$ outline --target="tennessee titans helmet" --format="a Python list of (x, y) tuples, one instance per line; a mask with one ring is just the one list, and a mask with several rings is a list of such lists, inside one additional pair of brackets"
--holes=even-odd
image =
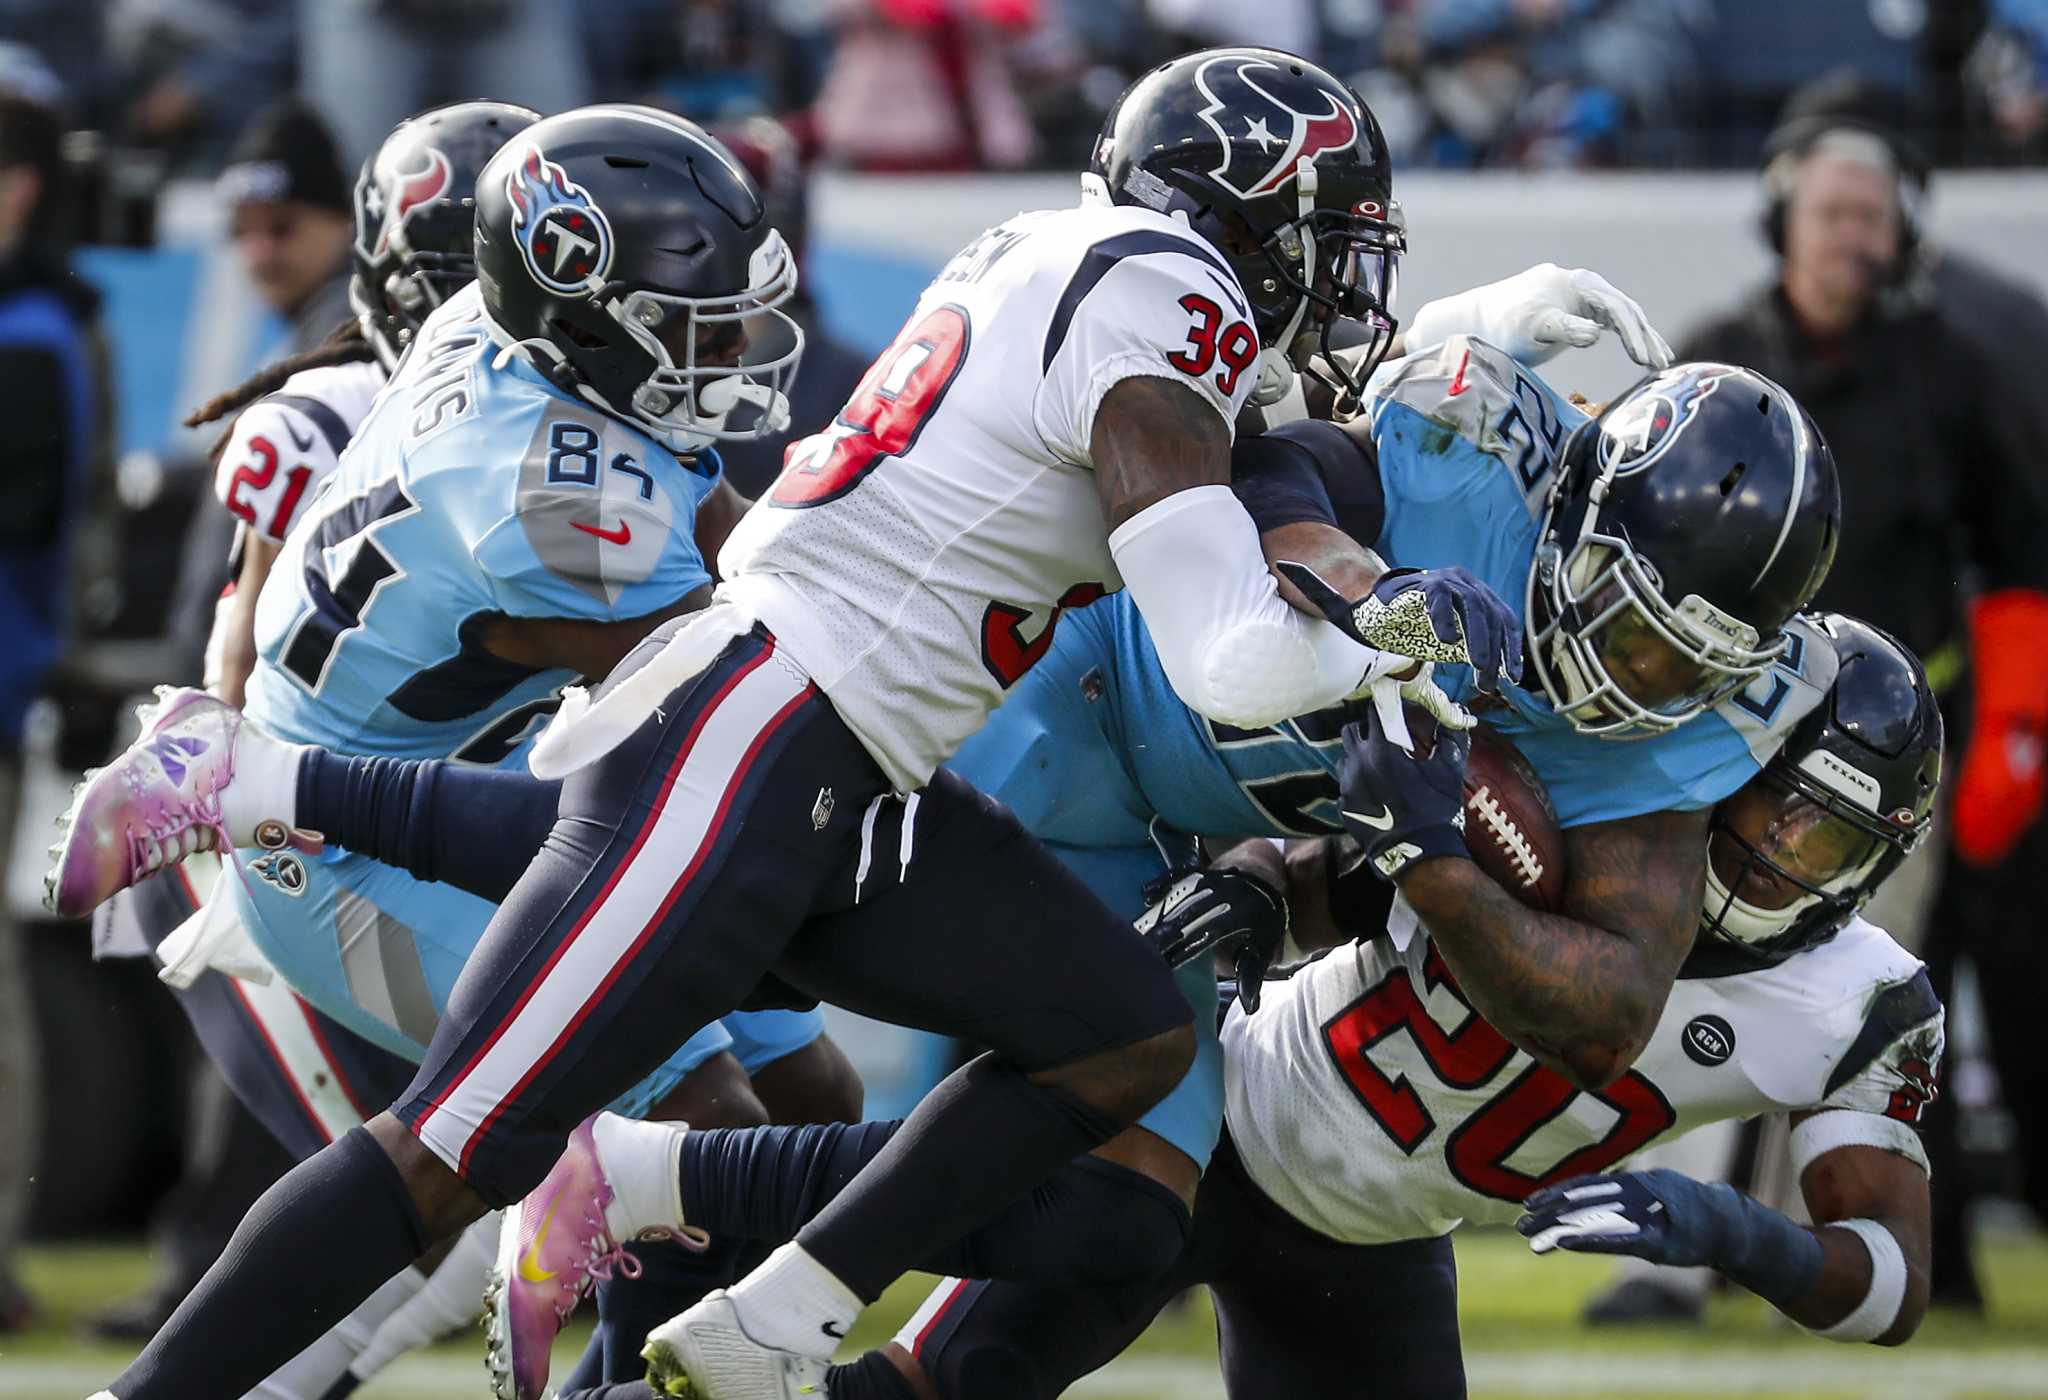
[(525, 107), (490, 101), (470, 101), (430, 109), (399, 124), (364, 163), (354, 190), (353, 269), (349, 297), (365, 336), (388, 371), (393, 368), (419, 327), (436, 306), (475, 277), (474, 230), (477, 178), (504, 141), (541, 119), (539, 113)]
[(1803, 719), (1762, 773), (1718, 808), (1713, 821), (1701, 946), (1730, 945), (1753, 962), (1774, 963), (1834, 935), (1927, 836), (1941, 775), (1943, 720), (1920, 663), (1898, 642), (1872, 625), (1838, 613), (1812, 619), (1837, 654), (1837, 677), (1821, 705)]
[[(1319, 349), (1318, 373), (1327, 370), (1353, 398), (1392, 344), (1396, 327), (1392, 310), (1406, 227), (1393, 195), (1391, 163), (1382, 131), (1364, 101), (1337, 77), (1308, 61), (1277, 50), (1239, 47), (1201, 50), (1156, 67), (1126, 90), (1107, 117), (1082, 186), (1092, 201), (1142, 207), (1181, 219), (1229, 261), (1249, 299), (1262, 348), (1255, 404), (1276, 400)], [(1370, 331), (1366, 349), (1349, 369), (1330, 354), (1331, 327), (1342, 318), (1354, 318)]]
[(1841, 505), (1835, 461), (1816, 426), (1788, 392), (1759, 374), (1727, 364), (1681, 363), (1647, 376), (1577, 430), (1562, 452), (1531, 571), (1525, 619), (1531, 672), (1557, 710), (1581, 732), (1616, 737), (1662, 733), (1715, 706), (1766, 670), (1787, 646), (1781, 627), (1815, 595), (1831, 564), (1840, 529)]
[(487, 312), (502, 335), (560, 388), (638, 426), (677, 452), (699, 451), (716, 440), (767, 436), (788, 426), (788, 393), (803, 347), (803, 331), (781, 307), (796, 290), (796, 260), (768, 219), (757, 186), (731, 152), (697, 125), (652, 108), (604, 103), (538, 121), (501, 149), (479, 179), (476, 218), (477, 274)]

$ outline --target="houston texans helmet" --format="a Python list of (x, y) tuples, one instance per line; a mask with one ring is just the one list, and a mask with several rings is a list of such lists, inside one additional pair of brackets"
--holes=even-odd
[(636, 426), (679, 453), (699, 451), (718, 440), (765, 437), (788, 427), (788, 392), (803, 350), (803, 332), (782, 308), (796, 288), (796, 260), (768, 219), (756, 184), (732, 153), (697, 125), (654, 108), (604, 103), (545, 118), (506, 144), (479, 177), (476, 218), (477, 273), (487, 313), (504, 339), (559, 387)]
[(1834, 456), (1810, 418), (1786, 390), (1752, 370), (1694, 361), (1649, 374), (1576, 431), (1560, 455), (1530, 576), (1525, 617), (1531, 671), (1557, 712), (1586, 734), (1636, 738), (1668, 731), (1728, 698), (1766, 670), (1788, 645), (1781, 628), (1818, 590), (1833, 559), (1842, 514)]
[[(1255, 404), (1275, 401), (1291, 385), (1296, 370), (1311, 368), (1340, 382), (1334, 385), (1354, 398), (1395, 339), (1393, 308), (1399, 259), (1405, 248), (1405, 224), (1392, 192), (1392, 166), (1379, 124), (1361, 98), (1337, 77), (1304, 59), (1276, 50), (1236, 47), (1197, 51), (1156, 67), (1126, 90), (1108, 116), (1082, 184), (1090, 201), (1142, 207), (1180, 219), (1217, 249), (1233, 268), (1250, 302), (1262, 348)], [(1331, 327), (1348, 317), (1368, 330), (1364, 351), (1340, 361), (1331, 354)]]
[(367, 340), (387, 370), (391, 370), (426, 317), (451, 294), (475, 278), (474, 231), (477, 178), (488, 161), (509, 138), (540, 120), (540, 113), (521, 106), (489, 101), (469, 101), (435, 108), (401, 122), (363, 164), (353, 195), (354, 231), (350, 301)]
[(1837, 654), (1836, 678), (1823, 702), (1802, 720), (1761, 774), (1716, 808), (1710, 841), (1701, 947), (1763, 963), (1777, 962), (1834, 935), (1928, 835), (1941, 774), (1944, 721), (1919, 661), (1893, 638), (1867, 623), (1837, 613), (1811, 618)]

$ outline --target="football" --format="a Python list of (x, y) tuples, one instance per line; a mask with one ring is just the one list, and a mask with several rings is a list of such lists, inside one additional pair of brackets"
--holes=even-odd
[(1563, 835), (1543, 782), (1511, 742), (1483, 724), (1475, 730), (1464, 778), (1466, 844), (1475, 862), (1521, 902), (1546, 912), (1560, 908), (1565, 882)]

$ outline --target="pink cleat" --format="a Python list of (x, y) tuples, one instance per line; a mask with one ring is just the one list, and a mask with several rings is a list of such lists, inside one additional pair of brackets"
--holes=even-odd
[[(605, 1209), (615, 1198), (594, 1138), (594, 1116), (576, 1127), (561, 1158), (540, 1185), (504, 1215), (498, 1258), (485, 1292), (486, 1362), (498, 1400), (545, 1400), (552, 1342), (585, 1296), (615, 1273), (630, 1279), (640, 1275), (639, 1260), (614, 1237)], [(642, 1230), (638, 1239), (678, 1241), (701, 1252), (710, 1241), (702, 1229), (680, 1225), (674, 1228)]]
[[(240, 711), (202, 690), (158, 687), (157, 702), (138, 711), (143, 730), (133, 744), (107, 767), (89, 772), (58, 823), (62, 836), (51, 848), (53, 863), (45, 878), (45, 905), (59, 917), (82, 917), (119, 892), (199, 851), (223, 851), (236, 844), (223, 819), (221, 794), (234, 778), (235, 739), (243, 721)], [(268, 819), (243, 835), (243, 843), (276, 850), (291, 844), (309, 852), (319, 849), (319, 838)]]

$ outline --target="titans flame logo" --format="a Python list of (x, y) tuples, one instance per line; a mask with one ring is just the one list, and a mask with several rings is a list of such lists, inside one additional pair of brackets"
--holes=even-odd
[(1300, 158), (1316, 161), (1324, 152), (1350, 149), (1360, 136), (1355, 115), (1332, 94), (1321, 94), (1329, 109), (1320, 113), (1302, 113), (1274, 97), (1254, 75), (1258, 70), (1280, 71), (1277, 63), (1262, 59), (1248, 60), (1220, 57), (1206, 62), (1196, 75), (1197, 85), (1210, 104), (1196, 115), (1218, 135), (1227, 154), (1223, 162), (1208, 173), (1226, 188), (1245, 198), (1274, 193), (1294, 177)]
[(1696, 416), (1699, 407), (1727, 375), (1724, 369), (1687, 368), (1666, 372), (1650, 388), (1610, 416), (1603, 428), (1598, 457), (1603, 468), (1612, 466), (1616, 476), (1627, 476), (1645, 469), (1666, 454)]
[(583, 188), (569, 181), (561, 166), (545, 159), (537, 146), (530, 146), (507, 180), (507, 194), (514, 208), (513, 233), (530, 273), (543, 287), (569, 296), (590, 292), (603, 284), (609, 272), (614, 242), (607, 218)]

